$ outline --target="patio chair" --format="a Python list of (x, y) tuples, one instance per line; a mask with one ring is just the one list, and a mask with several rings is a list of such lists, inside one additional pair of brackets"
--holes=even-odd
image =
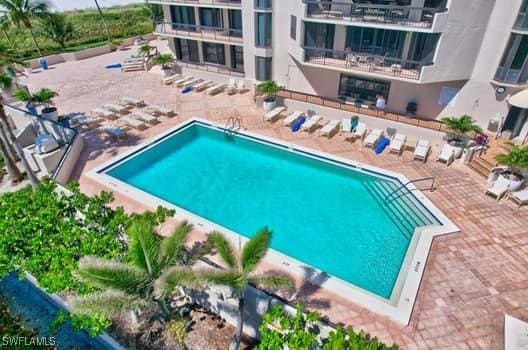
[(169, 85), (178, 80), (182, 78), (182, 75), (180, 74), (175, 74), (168, 77), (166, 77), (162, 79), (162, 83), (165, 85)]
[(137, 119), (128, 117), (122, 117), (121, 119), (120, 117), (120, 122), (123, 124), (138, 130), (143, 130), (147, 129), (147, 125), (143, 122)]
[(289, 126), (292, 124), (299, 118), (303, 115), (303, 112), (297, 111), (295, 111), (284, 119), (283, 121), (283, 125), (285, 126)]
[(323, 126), (323, 127), (320, 132), (320, 135), (329, 137), (335, 133), (339, 126), (341, 122), (340, 120), (332, 120)]
[(190, 88), (204, 81), (204, 79), (199, 78), (195, 78), (191, 80), (189, 80), (183, 83), (182, 87), (185, 89), (186, 88)]
[(155, 105), (149, 105), (143, 110), (146, 112), (152, 114), (157, 114), (162, 115), (168, 117), (173, 117), (175, 114), (173, 110), (172, 109), (161, 106)]
[(517, 204), (518, 204), (519, 209), (522, 205), (528, 204), (528, 187), (518, 191), (508, 193), (508, 198)]
[(352, 131), (352, 118), (350, 117), (346, 117), (341, 119), (341, 132), (344, 133), (342, 132), (348, 133)]
[(267, 121), (272, 121), (272, 122), (277, 118), (285, 111), (286, 111), (286, 107), (280, 106), (282, 107), (277, 107), (270, 111), (265, 114), (264, 115), (264, 120)]
[(510, 184), (510, 180), (505, 177), (501, 175), (500, 175), (491, 186), (485, 192), (486, 195), (489, 195), (493, 197), (498, 201), (508, 192)]
[(416, 159), (420, 160), (425, 163), (429, 154), (431, 146), (429, 141), (424, 139), (420, 139), (417, 143), (415, 147), (414, 153), (413, 160)]
[(401, 155), (407, 139), (407, 136), (402, 134), (396, 133), (393, 138), (389, 146), (389, 153), (395, 153), (399, 155)]
[(178, 87), (182, 87), (187, 81), (190, 81), (194, 79), (193, 75), (188, 77), (185, 77), (174, 82), (174, 85)]
[(151, 124), (155, 124), (159, 123), (159, 122), (156, 117), (151, 114), (144, 112), (140, 111), (133, 113), (133, 117), (137, 119), (145, 122)]
[(114, 120), (118, 118), (118, 116), (112, 111), (100, 108), (96, 108), (91, 111), (95, 116), (109, 120)]
[(307, 121), (302, 124), (301, 129), (302, 130), (308, 132), (312, 131), (324, 117), (318, 115), (314, 115), (310, 117), (309, 117)]
[(117, 113), (122, 114), (126, 112), (127, 112), (127, 108), (118, 104), (109, 103), (102, 105), (103, 109)]
[(229, 83), (227, 87), (226, 91), (228, 95), (232, 95), (237, 93), (237, 88), (236, 81), (234, 78), (230, 78), (229, 81)]
[(383, 135), (384, 133), (382, 129), (373, 129), (369, 134), (364, 140), (363, 145), (365, 147), (369, 147), (374, 148), (379, 141)]
[(214, 86), (207, 89), (206, 92), (207, 95), (213, 95), (217, 94), (221, 92), (225, 89), (227, 85), (225, 84), (216, 84), (218, 85), (214, 85)]
[(75, 126), (91, 128), (99, 124), (99, 119), (90, 117), (83, 114), (79, 114), (71, 117), (70, 120), (71, 121), (73, 126)]
[(140, 107), (145, 106), (145, 102), (143, 100), (127, 96), (123, 97), (122, 97), (119, 102), (120, 105), (125, 106)]
[(206, 90), (208, 88), (214, 84), (214, 82), (210, 80), (205, 81), (201, 82), (193, 87), (194, 91), (199, 92)]
[(119, 140), (120, 139), (128, 137), (128, 135), (127, 131), (117, 126), (110, 124), (101, 127), (100, 130), (109, 135)]
[(448, 167), (455, 159), (455, 152), (453, 148), (449, 144), (445, 144), (442, 149), (436, 160), (440, 162), (444, 162)]
[(245, 86), (245, 83), (243, 79), (241, 79), (237, 81), (236, 86), (237, 92), (241, 94), (247, 90)]
[(366, 124), (362, 122), (358, 122), (358, 123), (355, 130), (353, 131), (351, 139), (359, 138), (362, 142), (364, 138), (366, 133), (366, 128), (367, 130)]

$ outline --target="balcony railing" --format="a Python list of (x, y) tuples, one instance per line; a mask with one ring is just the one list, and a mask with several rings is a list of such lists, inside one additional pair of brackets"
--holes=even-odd
[(304, 61), (308, 63), (347, 69), (374, 73), (389, 76), (415, 80), (419, 80), (421, 72), (423, 66), (433, 64), (419, 61), (405, 60), (397, 58), (376, 55), (372, 55), (367, 53), (355, 53), (348, 51), (342, 51), (310, 47), (302, 47), (305, 50)]
[(155, 3), (164, 3), (187, 4), (201, 4), (205, 5), (228, 6), (232, 6), (241, 7), (241, 0), (150, 0), (150, 2)]
[(519, 30), (527, 30), (528, 28), (528, 13), (524, 12), (525, 13), (519, 13), (515, 23), (514, 24), (513, 28)]
[(245, 75), (244, 71), (244, 67), (233, 68), (229, 68), (225, 66), (207, 63), (200, 63), (182, 60), (178, 60), (178, 65), (182, 67), (198, 70), (221, 74), (232, 76), (240, 77), (244, 77)]
[(163, 34), (202, 40), (211, 40), (232, 43), (239, 44), (243, 44), (242, 34), (242, 30), (218, 27), (212, 27), (200, 25), (194, 25), (178, 23), (164, 22), (157, 22), (155, 28), (155, 34)]
[(313, 18), (335, 19), (356, 22), (379, 23), (405, 26), (419, 28), (431, 28), (436, 13), (447, 11), (445, 8), (432, 8), (401, 6), (387, 5), (357, 4), (341, 2), (327, 1), (303, 0), (307, 7), (307, 16)]

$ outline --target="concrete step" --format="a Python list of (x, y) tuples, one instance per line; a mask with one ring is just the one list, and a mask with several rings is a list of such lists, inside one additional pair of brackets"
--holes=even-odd
[(474, 157), (471, 162), (467, 164), (469, 168), (470, 168), (480, 175), (487, 178), (488, 177), (490, 173), (492, 168), (496, 166), (496, 165), (484, 159), (479, 157)]

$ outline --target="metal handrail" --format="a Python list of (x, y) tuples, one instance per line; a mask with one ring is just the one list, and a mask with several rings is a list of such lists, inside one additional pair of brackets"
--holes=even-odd
[(215, 27), (193, 24), (189, 24), (163, 21), (155, 22), (155, 32), (164, 34), (183, 35), (194, 38), (198, 37), (203, 40), (212, 40), (242, 43), (242, 30), (222, 27)]
[(241, 127), (241, 122), (240, 118), (236, 118), (232, 116), (231, 115), (227, 121), (224, 127), (224, 133), (232, 133), (235, 131), (240, 129)]
[[(403, 184), (395, 190), (390, 193), (385, 197), (384, 202), (388, 204), (389, 202), (390, 204), (389, 198), (390, 198), (401, 190), (403, 189), (407, 189), (407, 193), (411, 193), (411, 190), (407, 188), (407, 185), (413, 183), (432, 180), (431, 185), (429, 189), (430, 192), (432, 192), (436, 189), (434, 185), (435, 185), (435, 178), (436, 177), (433, 176), (429, 177), (420, 178), (412, 180), (411, 180), (404, 184)], [(392, 201), (398, 199), (396, 198), (400, 198), (403, 194), (397, 197), (393, 198), (392, 197)]]

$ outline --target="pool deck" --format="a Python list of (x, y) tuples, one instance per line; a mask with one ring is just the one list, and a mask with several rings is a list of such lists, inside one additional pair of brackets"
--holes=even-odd
[[(82, 175), (111, 158), (191, 117), (199, 117), (223, 124), (232, 114), (240, 117), (244, 128), (257, 133), (404, 174), (410, 179), (435, 175), (437, 191), (424, 193), (460, 228), (462, 232), (434, 238), (433, 243), (409, 326), (404, 327), (328, 292), (309, 284), (304, 284), (299, 296), (311, 309), (316, 309), (335, 323), (341, 322), (365, 330), (389, 343), (395, 342), (405, 349), (502, 349), (502, 340), (504, 313), (524, 320), (528, 319), (528, 207), (519, 209), (509, 201), (503, 200), (499, 202), (483, 194), (486, 187), (485, 180), (457, 161), (449, 167), (434, 161), (440, 149), (436, 146), (425, 164), (412, 160), (412, 153), (407, 151), (400, 157), (386, 153), (375, 155), (371, 149), (363, 149), (359, 142), (350, 143), (338, 134), (329, 139), (320, 137), (317, 132), (311, 133), (301, 132), (294, 134), (278, 123), (263, 122), (262, 111), (255, 106), (251, 92), (240, 95), (228, 96), (224, 93), (211, 97), (193, 93), (183, 96), (176, 87), (161, 85), (159, 76), (151, 72), (122, 73), (117, 70), (105, 70), (104, 65), (118, 61), (122, 57), (130, 55), (131, 51), (113, 53), (77, 62), (67, 62), (19, 80), (31, 88), (47, 87), (60, 93), (55, 100), (61, 114), (87, 112), (108, 102), (117, 102), (121, 96), (132, 96), (143, 99), (149, 104), (155, 104), (173, 108), (179, 115), (173, 118), (162, 118), (160, 123), (142, 132), (132, 131), (128, 140), (116, 142), (97, 132), (84, 132), (85, 146), (73, 177), (79, 179), (83, 192), (93, 194), (105, 188)], [(129, 211), (145, 210), (145, 205), (116, 194), (116, 204), (123, 205)], [(168, 230), (172, 223), (168, 222), (162, 229)]]

